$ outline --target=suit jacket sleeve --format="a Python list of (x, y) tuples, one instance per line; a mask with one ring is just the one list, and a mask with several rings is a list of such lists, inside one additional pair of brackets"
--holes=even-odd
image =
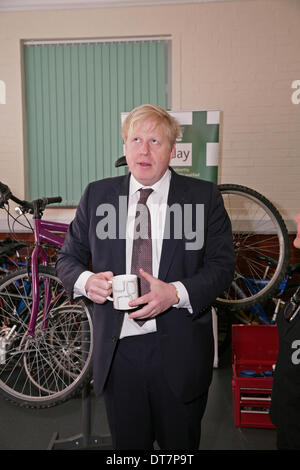
[(58, 256), (56, 267), (58, 275), (63, 283), (66, 290), (71, 299), (74, 299), (73, 288), (75, 283), (81, 273), (89, 269), (90, 258), (89, 235), (89, 203), (88, 205), (90, 184), (86, 189), (81, 199), (74, 219), (71, 223), (63, 246)]
[(181, 280), (185, 286), (189, 294), (190, 302), (195, 316), (196, 315), (207, 310), (219, 295), (221, 295), (224, 291), (231, 283), (234, 275), (235, 261), (231, 223), (227, 213), (224, 207), (222, 196), (216, 185), (211, 185), (211, 195), (207, 210), (207, 215), (205, 218), (205, 225), (204, 229), (205, 233), (204, 252), (203, 261), (200, 265), (196, 274), (189, 278)]

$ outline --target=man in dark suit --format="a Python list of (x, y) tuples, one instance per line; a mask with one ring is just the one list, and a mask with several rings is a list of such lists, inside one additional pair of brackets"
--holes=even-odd
[[(168, 166), (180, 131), (177, 121), (160, 107), (144, 105), (132, 110), (123, 124), (122, 133), (125, 144), (126, 159), (130, 172), (127, 176), (109, 178), (89, 184), (82, 197), (57, 263), (58, 274), (71, 298), (86, 294), (94, 303), (94, 348), (93, 369), (95, 394), (104, 394), (114, 447), (118, 449), (152, 449), (155, 439), (161, 449), (199, 449), (201, 421), (206, 405), (208, 391), (212, 376), (214, 349), (212, 326), (211, 303), (231, 284), (235, 262), (230, 221), (224, 208), (222, 198), (215, 184), (178, 175)], [(145, 210), (150, 213), (151, 239), (151, 267), (142, 264), (139, 276), (149, 290), (131, 303), (135, 309), (125, 313), (114, 309), (107, 297), (111, 292), (110, 278), (119, 274), (130, 273), (136, 256), (133, 246), (137, 235), (135, 220), (140, 194), (150, 188)], [(140, 251), (144, 256), (147, 249), (145, 244)], [(142, 326), (137, 320), (146, 320)]]
[[(294, 294), (291, 302), (287, 303), (284, 308), (279, 311), (277, 318), (277, 326), (279, 343), (278, 358), (277, 356), (272, 392), (272, 399), (270, 409), (270, 416), (273, 423), (276, 427), (277, 437), (277, 450), (300, 450), (300, 287)], [(300, 249), (300, 212), (295, 218), (297, 225), (297, 235), (293, 242), (295, 247)]]

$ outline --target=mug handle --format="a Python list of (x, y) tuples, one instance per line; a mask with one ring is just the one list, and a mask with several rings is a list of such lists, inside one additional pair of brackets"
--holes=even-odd
[[(106, 297), (107, 300), (111, 301), (115, 300), (110, 296)], [(108, 280), (108, 283), (112, 284), (112, 281), (110, 280)]]

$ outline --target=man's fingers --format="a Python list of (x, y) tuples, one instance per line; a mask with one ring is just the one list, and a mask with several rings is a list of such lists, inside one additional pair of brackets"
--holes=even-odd
[(85, 287), (87, 293), (89, 298), (93, 301), (97, 303), (105, 303), (106, 299), (111, 293), (112, 288), (111, 287), (111, 283), (108, 281), (113, 277), (113, 273), (110, 271), (102, 272), (91, 275), (88, 280)]
[(107, 272), (102, 272), (94, 274), (95, 279), (100, 280), (107, 281), (111, 280), (114, 275), (111, 271), (105, 271)]
[(89, 290), (93, 288), (99, 288), (110, 289), (111, 285), (108, 281), (113, 277), (113, 273), (110, 271), (106, 271), (108, 272), (102, 272), (91, 275), (88, 279), (86, 285), (86, 290)]
[(100, 273), (101, 274), (105, 277), (105, 279), (109, 280), (114, 276), (113, 272), (109, 271), (104, 272)]
[(157, 279), (149, 273), (148, 273), (141, 268), (140, 271), (141, 276), (147, 281), (150, 283), (152, 280)]
[(136, 307), (140, 305), (147, 304), (151, 299), (148, 293), (144, 295), (130, 301), (129, 304), (130, 307)]
[(147, 304), (142, 308), (129, 314), (129, 318), (136, 319), (142, 319), (150, 317), (152, 314), (152, 309), (151, 305)]
[(161, 311), (158, 301), (154, 299), (150, 292), (142, 296), (129, 302), (129, 305), (135, 307), (142, 305), (142, 308), (136, 310), (129, 313), (129, 317), (134, 319), (138, 319), (151, 318), (162, 312)]

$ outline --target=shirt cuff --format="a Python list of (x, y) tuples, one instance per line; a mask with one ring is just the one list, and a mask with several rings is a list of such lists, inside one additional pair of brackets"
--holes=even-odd
[(175, 282), (170, 283), (174, 285), (177, 291), (179, 299), (178, 303), (173, 305), (173, 307), (180, 308), (187, 308), (192, 315), (193, 311), (189, 299), (189, 295), (184, 285), (179, 281), (175, 281)]
[(78, 278), (74, 285), (73, 294), (74, 294), (74, 298), (82, 296), (84, 296), (88, 297), (88, 295), (85, 289), (85, 286), (88, 279), (88, 278), (94, 273), (89, 271), (85, 271), (81, 273)]

